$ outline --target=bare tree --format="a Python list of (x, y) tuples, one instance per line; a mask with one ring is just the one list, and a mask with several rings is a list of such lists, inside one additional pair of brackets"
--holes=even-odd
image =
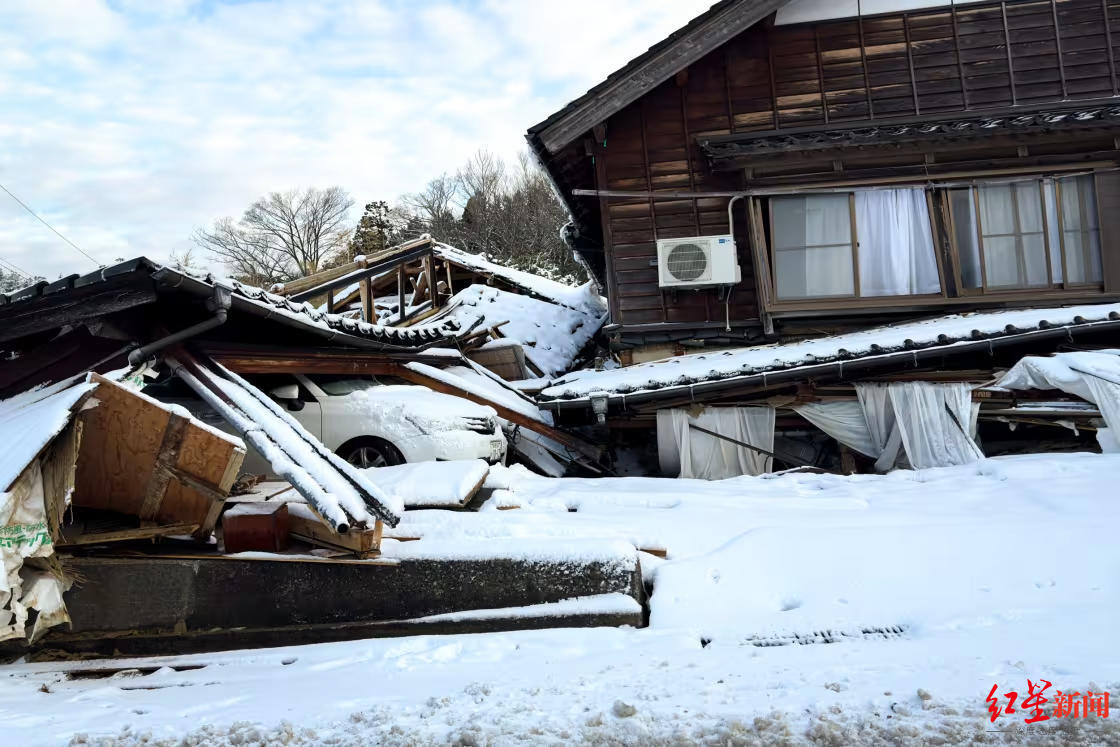
[(230, 268), (236, 276), (250, 283), (264, 286), (315, 273), (336, 254), (346, 249), (351, 233), (346, 221), (354, 200), (339, 186), (323, 190), (314, 188), (271, 193), (253, 203), (236, 223), (229, 217), (217, 220), (210, 231), (198, 230), (192, 238), (196, 243)]

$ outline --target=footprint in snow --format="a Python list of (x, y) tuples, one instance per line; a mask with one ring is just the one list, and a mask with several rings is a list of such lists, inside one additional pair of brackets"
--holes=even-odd
[(781, 602), (781, 611), (791, 611), (800, 608), (802, 605), (802, 600), (795, 598), (787, 598)]

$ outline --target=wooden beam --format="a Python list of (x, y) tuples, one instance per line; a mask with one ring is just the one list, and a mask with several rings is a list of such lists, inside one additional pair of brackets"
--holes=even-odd
[(337, 534), (317, 518), (308, 518), (289, 506), (288, 522), (290, 535), (307, 543), (328, 548), (352, 552), (362, 559), (378, 556), (383, 529), (383, 523), (378, 519), (373, 529), (353, 530), (344, 535)]
[(152, 521), (156, 518), (175, 465), (178, 461), (179, 453), (189, 420), (176, 413), (172, 413), (163, 434), (162, 441), (148, 483), (139, 513), (140, 521)]
[(402, 367), (398, 376), (415, 384), (425, 386), (435, 391), (462, 398), (494, 409), (500, 417), (518, 426), (545, 436), (560, 443), (594, 461), (600, 458), (602, 449), (566, 432), (529, 417), (496, 401), (407, 367)]

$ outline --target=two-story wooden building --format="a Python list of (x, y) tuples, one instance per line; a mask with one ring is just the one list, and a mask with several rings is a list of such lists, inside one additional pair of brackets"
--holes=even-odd
[(528, 132), (528, 140), (574, 216), (566, 236), (606, 289), (611, 312), (605, 331), (624, 368), (570, 374), (541, 391), (540, 403), (564, 422), (597, 422), (611, 427), (614, 443), (650, 450), (655, 439), (663, 473), (712, 478), (767, 471), (772, 463), (835, 465), (837, 454), (820, 430), (842, 445), (839, 461), (854, 470), (852, 454), (864, 454), (880, 470), (965, 463), (980, 456), (1037, 448), (1098, 448), (1120, 448), (1120, 423), (1101, 418), (1114, 402), (1035, 402), (992, 385), (1025, 356), (1120, 346), (1120, 0), (724, 0)]
[(1009, 0), (1005, 2), (916, 0), (725, 0), (529, 131), (528, 140), (573, 214), (571, 241), (603, 284), (610, 303), (609, 340), (626, 364), (707, 347), (787, 339), (960, 310), (1101, 302), (1120, 298), (1120, 5), (1116, 0)]

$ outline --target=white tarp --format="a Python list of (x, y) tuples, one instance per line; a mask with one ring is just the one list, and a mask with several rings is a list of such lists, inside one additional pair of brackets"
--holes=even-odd
[(710, 408), (705, 407), (692, 410), (682, 409), (659, 410), (657, 414), (657, 425), (659, 458), (663, 474), (689, 478), (717, 480), (746, 475), (757, 475), (770, 472), (773, 459), (759, 452), (707, 434), (690, 427), (694, 425), (771, 452), (773, 448), (775, 425), (775, 410), (771, 407), (732, 407)]
[(983, 456), (974, 440), (978, 410), (971, 401), (971, 386), (966, 383), (895, 382), (890, 384), (870, 383), (855, 384), (858, 402), (834, 402), (797, 405), (793, 409), (827, 434), (853, 449), (876, 460), (876, 471), (885, 472), (895, 468), (902, 453), (911, 467), (918, 469), (964, 464), (975, 461)]
[(1039, 389), (1044, 390), (1057, 389), (1079, 397), (1097, 406), (1108, 428), (1098, 431), (1098, 441), (1105, 452), (1120, 452), (1120, 391), (1120, 350), (1101, 350), (1103, 351), (1059, 353), (1049, 357), (1030, 356), (1022, 359), (1000, 380), (999, 387), (1015, 390)]

